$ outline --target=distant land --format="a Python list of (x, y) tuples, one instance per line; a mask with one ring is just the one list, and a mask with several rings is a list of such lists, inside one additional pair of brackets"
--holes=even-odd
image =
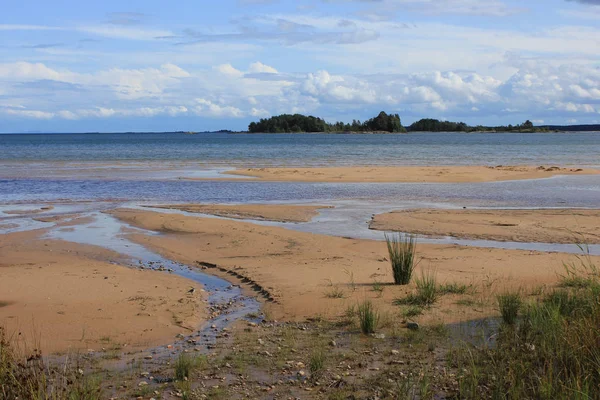
[(298, 114), (284, 114), (249, 123), (248, 133), (387, 133), (424, 132), (514, 132), (528, 133), (556, 131), (595, 131), (600, 130), (600, 125), (584, 125), (562, 126), (555, 125), (547, 126), (536, 126), (528, 120), (521, 124), (501, 126), (469, 125), (463, 122), (442, 121), (437, 119), (425, 118), (415, 122), (408, 126), (404, 127), (398, 114), (390, 114), (382, 111), (375, 117), (365, 121), (355, 120), (350, 123), (337, 122), (329, 123), (322, 119), (317, 117)]

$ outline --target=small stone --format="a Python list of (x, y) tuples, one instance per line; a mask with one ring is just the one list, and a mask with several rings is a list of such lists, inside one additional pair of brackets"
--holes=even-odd
[(420, 327), (418, 323), (414, 322), (408, 322), (407, 324), (407, 328), (410, 330), (418, 330)]
[(144, 356), (144, 359), (148, 360), (152, 360), (153, 357), (150, 355), (146, 355), (148, 356)]
[(391, 350), (391, 355), (399, 355), (400, 352), (397, 350)]
[(148, 384), (148, 382), (144, 381), (140, 381), (138, 385), (140, 387), (149, 385)]
[(305, 375), (305, 371), (301, 370), (302, 371), (298, 371), (297, 375), (301, 377), (304, 377)]
[(337, 345), (336, 341), (335, 340), (331, 340), (329, 343), (330, 346), (332, 347), (336, 347)]
[(375, 333), (370, 336), (374, 337), (376, 339), (385, 339), (385, 334), (381, 333)]
[(258, 343), (261, 345), (264, 345), (264, 341), (262, 339), (258, 339)]

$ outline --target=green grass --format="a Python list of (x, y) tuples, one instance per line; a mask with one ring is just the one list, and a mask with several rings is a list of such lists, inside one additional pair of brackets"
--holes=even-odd
[(400, 285), (406, 285), (410, 283), (416, 265), (415, 261), (416, 247), (417, 241), (416, 236), (411, 234), (403, 235), (399, 233), (395, 235), (389, 236), (385, 233), (385, 238), (389, 255), (395, 284)]
[(175, 379), (178, 381), (182, 381), (190, 377), (191, 372), (196, 369), (201, 367), (205, 365), (206, 361), (205, 357), (197, 356), (192, 356), (186, 353), (180, 353), (177, 359), (174, 364), (175, 374)]
[(376, 310), (373, 305), (370, 301), (366, 300), (358, 305), (357, 312), (359, 319), (359, 325), (362, 333), (366, 334), (370, 334), (376, 331), (379, 320), (379, 314)]
[(417, 306), (410, 306), (408, 307), (402, 311), (402, 316), (408, 318), (416, 317), (417, 316), (422, 315), (423, 311), (423, 307)]
[(58, 368), (45, 364), (40, 352), (36, 349), (31, 353), (25, 353), (23, 349), (15, 347), (13, 339), (0, 326), (0, 399), (56, 400), (99, 400), (104, 398), (100, 386), (101, 380), (94, 375), (82, 376), (78, 372), (76, 366), (67, 361)]
[(309, 370), (311, 374), (311, 377), (316, 378), (321, 374), (324, 368), (325, 358), (325, 352), (321, 347), (314, 349), (311, 354), (309, 362)]
[(333, 287), (324, 293), (326, 298), (337, 299), (342, 299), (345, 297), (345, 293), (341, 288), (335, 287)]
[(439, 286), (438, 291), (441, 294), (468, 294), (473, 293), (474, 289), (472, 284), (466, 285), (467, 284), (451, 283), (447, 283)]
[(518, 292), (508, 292), (498, 295), (497, 298), (498, 305), (502, 317), (502, 321), (506, 324), (511, 325), (515, 324), (519, 315), (519, 312), (522, 306), (523, 302), (521, 294)]
[(560, 284), (558, 289), (541, 294), (537, 299), (524, 304), (519, 293), (506, 293), (498, 297), (500, 309), (506, 324), (500, 327), (495, 344), (492, 348), (478, 348), (466, 345), (462, 348), (452, 352), (451, 363), (458, 371), (459, 392), (455, 398), (468, 399), (490, 398), (498, 399), (600, 399), (600, 317), (600, 284), (594, 277), (580, 269), (563, 278), (568, 282), (580, 282), (581, 278), (589, 281), (583, 285)]
[(439, 294), (435, 274), (431, 272), (422, 272), (421, 277), (416, 279), (415, 278), (416, 287), (416, 291), (403, 298), (395, 300), (395, 304), (402, 305), (406, 305), (424, 307), (432, 306), (437, 301)]

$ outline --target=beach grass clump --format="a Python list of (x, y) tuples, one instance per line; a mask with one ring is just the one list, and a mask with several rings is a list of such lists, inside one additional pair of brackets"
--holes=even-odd
[(406, 285), (410, 283), (413, 273), (417, 263), (415, 261), (417, 238), (415, 235), (409, 234), (403, 234), (397, 233), (397, 234), (389, 236), (385, 233), (385, 238), (389, 255), (395, 284), (400, 285)]
[(311, 377), (316, 378), (321, 374), (324, 368), (325, 360), (325, 352), (322, 347), (317, 347), (319, 348), (314, 349), (310, 356), (309, 365), (309, 370), (311, 374)]
[(523, 303), (522, 297), (519, 292), (507, 292), (497, 296), (497, 300), (499, 309), (502, 317), (503, 322), (508, 325), (514, 325), (516, 322), (521, 308)]
[(345, 292), (340, 288), (336, 286), (334, 286), (325, 292), (325, 296), (326, 298), (335, 299), (343, 299), (345, 296)]
[(432, 272), (422, 272), (420, 277), (415, 279), (416, 287), (415, 291), (405, 297), (395, 300), (395, 304), (399, 305), (403, 305), (423, 307), (428, 307), (434, 304), (437, 300), (440, 293), (437, 284), (436, 274)]
[[(548, 399), (600, 399), (600, 376), (599, 372), (600, 358), (600, 301), (600, 284), (591, 284), (563, 287), (542, 295), (532, 302), (524, 304), (519, 293), (509, 293), (499, 296), (499, 304), (505, 324), (500, 327), (494, 347), (481, 349), (468, 346), (453, 352), (450, 360), (459, 371), (459, 393), (457, 398), (468, 399), (488, 398), (511, 399), (523, 398)], [(572, 277), (589, 279), (587, 275), (575, 275)]]
[(375, 333), (379, 322), (379, 314), (373, 305), (371, 301), (366, 300), (359, 304), (357, 308), (357, 313), (359, 320), (359, 324), (362, 334), (368, 334)]
[(174, 365), (175, 373), (175, 381), (183, 381), (189, 378), (191, 373), (196, 369), (206, 364), (206, 358), (199, 356), (192, 356), (186, 353), (180, 353), (176, 360)]

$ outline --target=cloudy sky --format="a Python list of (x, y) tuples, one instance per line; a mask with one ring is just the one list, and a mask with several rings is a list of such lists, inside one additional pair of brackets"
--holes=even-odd
[(216, 0), (138, 1), (4, 0), (0, 6), (0, 132), (49, 131), (136, 131), (244, 129), (251, 120), (282, 113), (308, 113), (332, 120), (366, 119), (381, 110), (400, 114), (405, 125), (423, 117), (465, 121), (472, 124), (514, 124), (530, 119), (539, 124), (600, 123), (600, 0)]

